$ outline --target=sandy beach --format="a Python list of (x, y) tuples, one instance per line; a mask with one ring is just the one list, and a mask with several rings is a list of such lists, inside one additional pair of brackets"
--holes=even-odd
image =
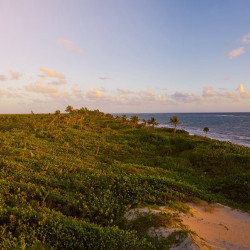
[[(205, 202), (198, 205), (191, 203), (186, 204), (190, 207), (190, 213), (188, 214), (180, 213), (179, 215), (186, 228), (196, 233), (197, 235), (186, 239), (180, 246), (174, 246), (170, 249), (174, 250), (183, 249), (220, 249), (245, 250), (250, 249), (250, 214), (247, 212), (243, 212), (239, 210), (232, 209), (229, 207), (218, 204), (209, 205)], [(141, 208), (135, 211), (131, 211), (125, 216), (130, 220), (136, 219), (136, 214), (146, 213), (150, 211), (153, 213), (168, 212), (172, 212), (164, 207), (160, 207), (159, 209), (155, 209)], [(149, 234), (155, 234), (162, 237), (168, 237), (171, 233), (180, 229), (177, 225), (173, 228), (169, 228), (161, 227), (157, 229), (153, 228), (149, 230)]]

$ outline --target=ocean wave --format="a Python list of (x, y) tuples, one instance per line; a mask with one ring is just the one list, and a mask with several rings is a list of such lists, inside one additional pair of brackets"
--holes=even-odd
[(248, 117), (249, 119), (250, 115), (248, 116), (232, 115), (213, 115), (216, 116), (229, 117), (240, 117), (238, 118), (242, 117), (244, 118)]

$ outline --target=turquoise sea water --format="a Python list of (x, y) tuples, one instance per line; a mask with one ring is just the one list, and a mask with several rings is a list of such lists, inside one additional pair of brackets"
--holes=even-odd
[(160, 127), (173, 127), (169, 122), (170, 116), (177, 115), (180, 119), (184, 123), (176, 128), (183, 129), (187, 131), (191, 134), (200, 135), (204, 136), (203, 128), (208, 126), (209, 130), (208, 137), (224, 141), (229, 141), (236, 144), (244, 145), (250, 147), (250, 112), (243, 113), (135, 113), (131, 114), (131, 113), (126, 114), (129, 118), (132, 115), (137, 115), (141, 119), (149, 119), (154, 116)]

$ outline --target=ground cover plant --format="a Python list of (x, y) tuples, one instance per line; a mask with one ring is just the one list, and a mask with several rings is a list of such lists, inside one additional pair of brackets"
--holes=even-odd
[(125, 117), (114, 117), (110, 114), (105, 114), (97, 110), (91, 111), (85, 108), (76, 110), (69, 106), (65, 115), (58, 111), (52, 114), (0, 115), (0, 249), (112, 249), (158, 249), (160, 244), (151, 240), (136, 227), (126, 227), (124, 220), (124, 213), (134, 207), (153, 205), (165, 205), (177, 211), (186, 211), (185, 202), (199, 199), (211, 202), (217, 202), (246, 210), (250, 209), (249, 181), (250, 153), (249, 148), (209, 139), (207, 137), (191, 136), (185, 131), (162, 128), (152, 128), (139, 123), (136, 117), (130, 120)]

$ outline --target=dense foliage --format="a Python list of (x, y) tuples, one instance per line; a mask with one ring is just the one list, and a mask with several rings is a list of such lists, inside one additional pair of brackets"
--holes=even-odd
[(200, 199), (221, 203), (247, 210), (250, 206), (249, 184), (250, 154), (249, 148), (196, 136), (189, 136), (187, 132), (179, 130), (174, 134), (172, 129), (146, 127), (135, 118), (128, 120), (125, 116), (115, 118), (110, 114), (82, 109), (74, 111), (70, 105), (67, 109), (68, 114), (62, 114), (57, 111), (53, 114), (7, 115), (0, 115), (0, 248), (7, 249), (22, 248), (47, 249), (156, 249), (157, 245), (138, 231), (124, 226), (123, 219), (124, 213), (132, 207), (151, 205), (165, 205), (178, 211), (185, 211), (185, 202)]

